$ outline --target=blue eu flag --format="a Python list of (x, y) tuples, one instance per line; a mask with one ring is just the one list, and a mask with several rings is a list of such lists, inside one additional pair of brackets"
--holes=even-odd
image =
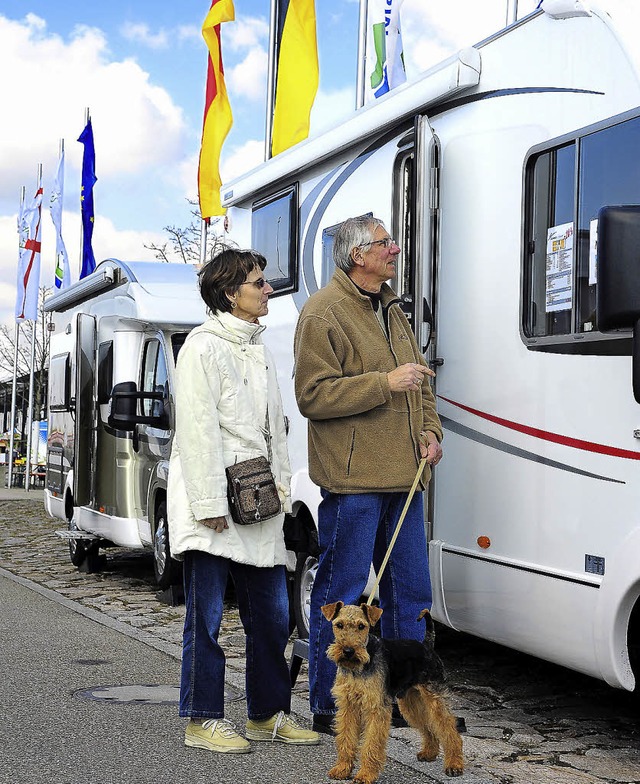
[(83, 232), (82, 259), (80, 279), (94, 271), (96, 265), (92, 247), (92, 239), (94, 220), (93, 186), (97, 180), (95, 173), (95, 155), (94, 140), (91, 122), (89, 118), (86, 125), (78, 140), (84, 147), (81, 186), (81, 213)]

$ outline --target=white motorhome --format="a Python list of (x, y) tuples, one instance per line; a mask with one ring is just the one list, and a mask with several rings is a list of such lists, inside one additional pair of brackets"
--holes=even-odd
[(623, 36), (638, 34), (602, 10), (586, 11), (582, 3), (556, 3), (557, 14), (539, 10), (360, 110), (339, 126), (301, 143), (222, 188), (230, 238), (259, 250), (269, 259), (266, 274), (273, 288), (265, 338), (275, 353), (290, 424), (294, 506), (298, 547), (298, 620), (303, 628), (317, 551), (315, 525), (319, 493), (307, 473), (306, 424), (297, 411), (293, 391), (292, 336), (301, 306), (332, 275), (331, 242), (337, 225), (348, 216), (371, 213), (381, 218), (402, 247), (395, 285), (426, 355), (437, 371), (435, 390), (445, 431), (444, 459), (435, 471), (426, 515), (436, 618), (444, 624), (581, 671), (617, 687), (633, 690), (639, 665), (640, 623), (640, 332), (632, 358), (632, 330), (640, 316), (638, 207), (640, 203), (640, 82), (638, 66)]
[(45, 310), (52, 313), (49, 380), (49, 419), (45, 505), (49, 515), (67, 522), (71, 561), (90, 570), (97, 569), (99, 548), (109, 544), (132, 548), (153, 548), (156, 579), (161, 589), (169, 588), (178, 576), (177, 563), (170, 558), (166, 506), (166, 484), (172, 433), (173, 376), (176, 356), (189, 330), (206, 319), (205, 308), (198, 290), (195, 268), (189, 264), (127, 263), (111, 259), (102, 262), (92, 274), (45, 301)]

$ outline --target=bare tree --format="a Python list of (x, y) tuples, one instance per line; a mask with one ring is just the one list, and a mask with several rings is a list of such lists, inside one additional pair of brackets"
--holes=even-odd
[[(51, 314), (45, 313), (43, 309), (44, 300), (52, 289), (42, 286), (39, 291), (38, 321), (26, 321), (21, 324), (19, 330), (17, 372), (17, 377), (22, 380), (24, 387), (24, 380), (29, 378), (31, 367), (31, 352), (32, 338), (35, 332), (34, 383), (34, 400), (33, 405), (34, 419), (38, 419), (41, 411), (45, 404), (45, 394), (47, 370), (49, 361), (50, 336), (49, 325), (51, 321)], [(4, 377), (13, 379), (15, 345), (15, 329), (3, 324), (0, 328), (0, 374)]]
[[(153, 251), (158, 260), (168, 263), (176, 261), (185, 263), (196, 264), (200, 262), (201, 234), (202, 219), (196, 201), (188, 199), (191, 209), (192, 220), (185, 228), (172, 225), (164, 226), (162, 230), (168, 234), (168, 240), (161, 245), (153, 243), (143, 246), (149, 250)], [(207, 226), (207, 243), (209, 259), (225, 244), (217, 233), (220, 227), (221, 218), (213, 218)]]

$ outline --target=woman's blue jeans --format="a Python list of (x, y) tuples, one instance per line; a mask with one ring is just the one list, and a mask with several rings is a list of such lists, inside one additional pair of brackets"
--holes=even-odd
[[(333, 640), (332, 627), (319, 610), (321, 606), (338, 601), (355, 605), (364, 592), (368, 580), (371, 562), (377, 572), (383, 560), (409, 493), (370, 493), (347, 495), (335, 494), (322, 490), (323, 499), (319, 508), (319, 542), (321, 553), (311, 598), (309, 655), (310, 708), (313, 714), (331, 714), (335, 712), (335, 704), (330, 691), (335, 678), (336, 666), (326, 657), (326, 650)], [(430, 608), (432, 599), (423, 511), (422, 493), (415, 493), (379, 585), (380, 604), (383, 610), (380, 623), (382, 637), (423, 640), (425, 623), (417, 623), (418, 614), (425, 608)]]
[(290, 712), (291, 688), (289, 671), (285, 656), (289, 633), (289, 618), (285, 566), (262, 568), (238, 563), (200, 551), (187, 551), (184, 555), (184, 580), (186, 612), (183, 639), (182, 668), (179, 712), (181, 716), (197, 718), (224, 718), (225, 655), (217, 641), (222, 620), (224, 596), (229, 573), (234, 581), (240, 616), (246, 636), (246, 688), (248, 717), (253, 720), (263, 720), (281, 711)]

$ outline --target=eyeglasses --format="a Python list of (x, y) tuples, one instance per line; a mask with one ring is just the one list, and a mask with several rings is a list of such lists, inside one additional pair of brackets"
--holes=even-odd
[(267, 281), (266, 281), (264, 277), (262, 277), (254, 281), (246, 281), (239, 285), (249, 285), (247, 284), (253, 285), (257, 288), (260, 289), (264, 288), (265, 285)]
[(397, 245), (396, 241), (390, 237), (385, 237), (384, 239), (374, 240), (364, 244), (358, 247), (367, 247), (378, 244), (382, 246), (386, 249), (393, 245)]

